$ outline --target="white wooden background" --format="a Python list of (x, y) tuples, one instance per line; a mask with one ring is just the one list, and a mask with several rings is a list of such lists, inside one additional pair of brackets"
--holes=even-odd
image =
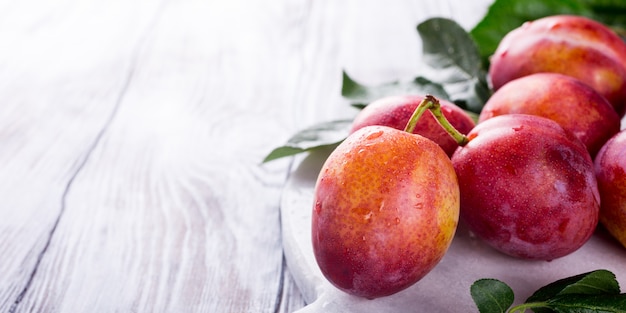
[(346, 69), (355, 79), (368, 84), (413, 77), (419, 70), (420, 41), (414, 26), (431, 16), (452, 17), (469, 29), (482, 17), (490, 1), (440, 0), (275, 0), (85, 1), (0, 0), (0, 253), (0, 312), (291, 312), (305, 305), (283, 259), (279, 206), (282, 187), (290, 172), (290, 159), (259, 165), (265, 155), (299, 129), (321, 121), (351, 116), (355, 113), (340, 96), (341, 70)]

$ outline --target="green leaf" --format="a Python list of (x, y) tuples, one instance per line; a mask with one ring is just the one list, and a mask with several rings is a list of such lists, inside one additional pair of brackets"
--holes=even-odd
[(558, 280), (539, 289), (532, 295), (528, 298), (526, 302), (542, 302), (559, 295), (574, 294), (596, 295), (601, 294), (620, 294), (620, 289), (614, 274), (612, 272), (605, 270), (597, 270), (590, 272), (581, 274)]
[(424, 76), (436, 83), (441, 84), (449, 95), (451, 100), (461, 107), (478, 114), (491, 94), (486, 81), (486, 72), (482, 69), (480, 56), (476, 45), (471, 37), (459, 24), (452, 20), (444, 18), (431, 18), (419, 24), (417, 29), (423, 43), (423, 60), (429, 68)]
[(502, 38), (510, 31), (520, 26), (525, 22), (534, 20), (546, 16), (558, 14), (573, 14), (587, 16), (592, 16), (593, 12), (584, 2), (602, 2), (599, 0), (586, 0), (582, 2), (577, 0), (496, 0), (489, 8), (486, 14), (483, 18), (469, 33), (478, 46), (480, 55), (484, 63), (484, 68), (488, 68), (488, 57), (493, 54)]
[(418, 77), (410, 81), (402, 82), (396, 81), (375, 86), (368, 86), (360, 84), (354, 80), (344, 71), (343, 73), (342, 96), (350, 100), (351, 104), (359, 109), (374, 101), (387, 96), (404, 95), (414, 94), (421, 95), (430, 94), (437, 97), (447, 99), (448, 95), (440, 84), (435, 83), (423, 77)]
[(325, 122), (311, 126), (298, 132), (289, 139), (286, 144), (280, 147), (276, 148), (267, 155), (263, 161), (263, 163), (277, 159), (321, 148), (337, 145), (347, 137), (352, 120), (334, 120), (336, 121)]
[(462, 108), (478, 114), (491, 93), (486, 81), (486, 72), (482, 69), (480, 57), (477, 48), (469, 34), (462, 27), (452, 20), (443, 18), (432, 18), (419, 24), (417, 28), (423, 44), (423, 58), (425, 65), (424, 74), (417, 77), (411, 81), (395, 81), (375, 86), (367, 86), (360, 84), (354, 80), (344, 71), (343, 76), (342, 95), (350, 100), (353, 106), (361, 108), (375, 100), (388, 96), (395, 95), (414, 94), (423, 95), (430, 94), (436, 97), (454, 102)]
[(605, 294), (591, 295), (568, 294), (558, 296), (547, 301), (547, 306), (559, 313), (626, 313), (626, 294)]
[(470, 288), (471, 295), (480, 313), (504, 313), (512, 304), (514, 300), (514, 294), (511, 288), (506, 284), (496, 279), (481, 279), (474, 282)]
[(588, 273), (577, 282), (566, 287), (558, 295), (571, 294), (585, 294), (589, 295), (608, 294), (620, 294), (620, 289), (619, 284), (616, 279), (615, 275), (611, 272), (607, 270), (596, 270)]

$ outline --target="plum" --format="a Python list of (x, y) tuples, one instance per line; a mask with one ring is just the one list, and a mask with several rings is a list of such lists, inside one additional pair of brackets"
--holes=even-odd
[(329, 156), (322, 167), (315, 186), (312, 216), (312, 241), (315, 258), (324, 276), (336, 287), (350, 294), (371, 299), (394, 294), (414, 284), (434, 268), (448, 249), (456, 230), (459, 216), (459, 189), (455, 172), (449, 158), (439, 145), (422, 136), (385, 126), (366, 126), (349, 135)]
[(575, 134), (585, 145), (593, 158), (606, 141), (620, 130), (620, 118), (608, 101), (593, 89), (576, 78), (556, 73), (537, 73), (512, 80), (504, 85), (493, 94), (486, 103), (479, 116), (479, 123), (498, 115), (517, 113), (537, 115), (552, 119), (568, 130)]
[(622, 130), (611, 138), (602, 148), (599, 152), (595, 160), (595, 168), (601, 200), (600, 219), (601, 224), (626, 248), (626, 130)]
[(596, 228), (600, 206), (600, 199), (592, 160), (583, 143), (572, 133), (564, 129), (554, 121), (540, 116), (521, 114), (508, 114), (494, 117), (480, 123), (467, 135), (469, 142), (456, 150), (451, 159), (458, 178), (461, 196), (461, 219), (475, 235), (499, 251), (518, 258), (540, 260), (552, 260), (574, 252), (588, 240)]

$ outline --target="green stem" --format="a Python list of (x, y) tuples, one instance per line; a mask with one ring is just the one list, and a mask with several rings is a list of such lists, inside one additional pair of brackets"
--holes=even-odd
[(455, 141), (461, 146), (463, 146), (467, 144), (469, 140), (465, 135), (460, 132), (452, 125), (449, 122), (442, 113), (439, 101), (433, 95), (426, 95), (422, 101), (415, 110), (408, 122), (404, 130), (408, 132), (412, 133), (417, 123), (425, 111), (429, 110), (434, 117), (438, 122)]
[(543, 307), (547, 307), (545, 302), (533, 302), (529, 303), (524, 303), (511, 308), (508, 312), (509, 313), (514, 313), (518, 312), (523, 313), (528, 309)]
[[(410, 118), (404, 130), (405, 131), (411, 133), (413, 132), (416, 125), (419, 120), (423, 114), (425, 112), (431, 108), (434, 104), (434, 100), (433, 102), (429, 97), (430, 96), (426, 96), (417, 107)], [(433, 96), (432, 100), (433, 98), (438, 104), (438, 102)]]

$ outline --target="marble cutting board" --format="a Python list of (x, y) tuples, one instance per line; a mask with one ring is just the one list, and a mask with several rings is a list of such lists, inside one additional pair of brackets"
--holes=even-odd
[(298, 313), (327, 312), (478, 312), (472, 300), (469, 289), (474, 281), (481, 278), (496, 278), (510, 285), (516, 294), (515, 303), (521, 303), (537, 289), (546, 284), (562, 278), (598, 269), (606, 269), (615, 273), (623, 292), (626, 285), (626, 250), (601, 229), (580, 249), (572, 254), (552, 261), (532, 261), (516, 259), (499, 253), (472, 236), (468, 230), (460, 224), (451, 247), (442, 260), (429, 274), (408, 289), (387, 297), (371, 300), (364, 299), (346, 294), (333, 286), (324, 278), (314, 258), (311, 242), (310, 228), (313, 190), (318, 173), (330, 150), (316, 151), (305, 157), (297, 158), (295, 170), (290, 176), (284, 189), (281, 201), (281, 218), (284, 250), (288, 267), (308, 304)]

